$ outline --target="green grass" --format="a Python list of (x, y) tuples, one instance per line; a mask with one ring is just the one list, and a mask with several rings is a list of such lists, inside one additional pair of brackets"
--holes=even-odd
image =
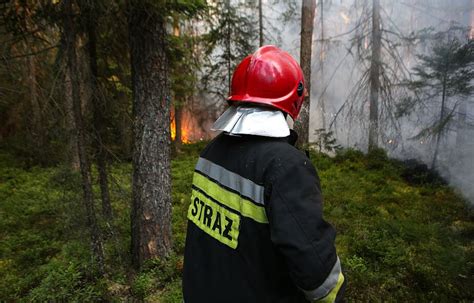
[[(82, 205), (79, 176), (63, 167), (41, 168), (28, 168), (6, 152), (0, 152), (0, 301), (50, 301), (89, 302), (103, 300), (118, 302), (136, 300), (152, 302), (181, 302), (181, 277), (186, 226), (186, 211), (189, 204), (190, 188), (194, 165), (204, 144), (184, 145), (183, 151), (172, 160), (173, 190), (173, 227), (174, 251), (168, 260), (150, 260), (139, 273), (135, 272), (130, 267), (129, 245), (130, 241), (129, 222), (129, 206), (131, 194), (131, 164), (114, 164), (110, 173), (110, 187), (115, 219), (109, 223), (100, 218), (101, 227), (104, 232), (107, 276), (96, 280), (96, 269), (92, 266)], [(338, 234), (336, 245), (348, 280), (347, 298), (349, 302), (470, 302), (474, 301), (473, 262), (473, 247), (474, 225), (471, 211), (466, 207), (467, 203), (448, 186), (436, 184), (410, 185), (400, 177), (403, 170), (401, 163), (386, 158), (385, 154), (379, 152), (366, 156), (354, 150), (345, 150), (332, 159), (324, 155), (312, 153), (311, 158), (319, 172), (323, 188), (325, 218), (336, 227)], [(95, 187), (97, 203), (97, 213), (100, 217), (99, 189)]]

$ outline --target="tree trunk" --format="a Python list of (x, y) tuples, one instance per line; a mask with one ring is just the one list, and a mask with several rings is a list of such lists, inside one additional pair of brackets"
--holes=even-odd
[[(320, 66), (320, 77), (319, 82), (320, 80), (322, 84), (324, 80), (324, 64), (326, 52), (325, 34), (324, 29), (324, 0), (320, 0), (320, 19), (321, 43)], [(322, 129), (326, 129), (326, 120), (325, 99), (325, 95), (323, 94), (322, 93), (320, 101), (321, 121), (321, 127)]]
[[(231, 33), (231, 26), (230, 22), (227, 22), (226, 43), (227, 63), (227, 69), (228, 89), (228, 94), (226, 95), (230, 96), (231, 94), (231, 88), (232, 72), (231, 67), (232, 63), (231, 58), (231, 38), (232, 40)], [(226, 13), (230, 15), (230, 0), (226, 0)]]
[[(185, 100), (178, 100), (183, 98), (182, 94), (174, 94), (174, 123), (175, 127), (174, 150), (175, 152), (179, 152), (181, 147), (182, 139), (181, 119), (182, 109), (183, 103), (181, 102)], [(173, 18), (173, 34), (176, 38), (181, 36), (181, 32), (178, 19), (175, 15)]]
[(156, 7), (144, 1), (130, 2), (129, 23), (129, 37), (131, 50), (132, 84), (134, 103), (134, 129), (135, 143), (133, 157), (133, 178), (131, 222), (131, 238), (132, 260), (135, 267), (140, 268), (145, 260), (158, 257), (162, 258), (168, 256), (171, 250), (171, 189), (170, 166), (170, 98), (168, 90), (168, 61), (166, 55), (166, 30), (165, 21), (161, 13), (156, 11)]
[(102, 243), (100, 232), (95, 216), (93, 192), (92, 190), (90, 166), (86, 149), (86, 137), (81, 108), (80, 89), (79, 73), (78, 73), (76, 49), (76, 36), (77, 34), (73, 17), (73, 13), (72, 0), (65, 0), (62, 2), (64, 15), (63, 26), (65, 40), (67, 64), (71, 83), (72, 92), (73, 112), (75, 124), (75, 137), (76, 137), (82, 183), (83, 193), (87, 219), (87, 225), (90, 229), (92, 252), (95, 261), (101, 274), (103, 273), (104, 267), (104, 261)]
[(46, 139), (45, 141), (44, 128), (38, 94), (37, 71), (35, 59), (33, 56), (29, 56), (25, 59), (27, 60), (28, 72), (27, 76), (30, 93), (30, 103), (31, 107), (30, 124), (30, 134), (37, 150), (41, 161), (45, 161), (45, 156), (44, 152)]
[(262, 4), (262, 0), (258, 0), (259, 19), (259, 46), (262, 47), (264, 43), (263, 30), (263, 15)]
[(316, 0), (303, 0), (302, 6), (301, 29), (300, 65), (303, 71), (306, 87), (308, 94), (304, 97), (304, 101), (299, 114), (299, 118), (295, 121), (295, 129), (299, 136), (297, 144), (301, 146), (309, 143), (309, 125), (310, 103), (311, 81), (311, 65), (312, 43), (313, 28), (316, 4)]
[(104, 99), (100, 94), (98, 82), (97, 51), (96, 30), (95, 32), (96, 24), (93, 14), (94, 8), (88, 7), (87, 23), (88, 45), (88, 52), (90, 72), (89, 83), (93, 107), (93, 120), (95, 132), (95, 151), (98, 171), (99, 173), (99, 181), (101, 193), (102, 209), (103, 216), (109, 220), (112, 216), (112, 210), (109, 191), (108, 181), (106, 151), (103, 140), (105, 132), (104, 125), (104, 116), (102, 114), (106, 107), (104, 103)]
[(369, 107), (369, 129), (368, 148), (369, 152), (378, 146), (379, 125), (378, 116), (378, 108), (380, 85), (380, 75), (381, 53), (381, 40), (380, 15), (380, 0), (372, 0), (372, 51), (370, 73), (370, 79), (369, 77), (370, 84)]
[[(445, 113), (446, 93), (447, 79), (447, 75), (445, 74), (443, 78), (443, 84), (442, 82), (443, 87), (442, 94), (442, 99), (440, 113), (440, 117), (438, 123), (439, 126), (443, 122)], [(437, 131), (436, 142), (433, 158), (431, 166), (431, 169), (435, 169), (440, 145), (440, 142), (442, 135), (443, 128), (439, 128)]]
[[(45, 148), (46, 146), (44, 122), (42, 118), (41, 107), (39, 95), (39, 88), (37, 80), (37, 64), (35, 55), (30, 55), (26, 57), (26, 73), (25, 77), (29, 86), (30, 100), (29, 114), (27, 119), (28, 133), (30, 137), (30, 141), (34, 144), (33, 148), (38, 151), (36, 155), (40, 162), (45, 163), (47, 158), (45, 154)], [(16, 3), (17, 9), (21, 6), (25, 13), (24, 19), (21, 19), (21, 26), (25, 29), (25, 33), (34, 32), (36, 28), (36, 25), (31, 17), (32, 17), (30, 8), (28, 3)], [(26, 53), (30, 52), (34, 54), (36, 48), (33, 42), (28, 39), (28, 35), (24, 35), (23, 46)]]
[(461, 151), (465, 146), (467, 140), (466, 135), (466, 129), (467, 109), (467, 105), (465, 100), (461, 100), (461, 102), (459, 106), (458, 116), (458, 120), (456, 134), (456, 149), (457, 151)]
[(182, 142), (182, 107), (180, 104), (179, 106), (175, 106), (175, 113), (174, 117), (175, 121), (175, 141), (176, 149), (179, 150), (181, 146)]
[(75, 171), (79, 171), (80, 166), (77, 145), (77, 141), (75, 133), (76, 127), (74, 118), (73, 105), (72, 90), (72, 86), (69, 68), (66, 63), (64, 67), (63, 75), (64, 79), (64, 92), (66, 115), (66, 132), (68, 135), (68, 162), (71, 168)]
[(61, 34), (60, 53), (62, 57), (61, 60), (61, 74), (63, 86), (64, 109), (65, 111), (65, 131), (67, 139), (67, 157), (66, 162), (70, 165), (71, 169), (75, 171), (79, 171), (79, 159), (77, 147), (77, 141), (75, 133), (76, 127), (74, 119), (73, 107), (72, 88), (70, 73), (66, 56), (67, 56), (66, 33), (63, 31)]

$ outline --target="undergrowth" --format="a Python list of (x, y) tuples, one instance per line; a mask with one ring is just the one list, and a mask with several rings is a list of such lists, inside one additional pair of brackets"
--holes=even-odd
[[(174, 247), (172, 255), (167, 260), (150, 260), (139, 273), (131, 270), (129, 251), (129, 206), (131, 195), (131, 164), (118, 162), (112, 166), (110, 174), (110, 189), (115, 218), (109, 223), (100, 217), (105, 243), (106, 275), (99, 280), (89, 252), (87, 228), (84, 224), (79, 175), (63, 167), (40, 168), (26, 166), (6, 152), (0, 152), (0, 301), (42, 302), (47, 301), (82, 302), (114, 301), (181, 302), (181, 278), (186, 227), (186, 211), (189, 204), (190, 186), (194, 166), (203, 144), (185, 145), (172, 162), (173, 188), (173, 229)], [(473, 266), (473, 248), (474, 223), (466, 202), (449, 187), (441, 183), (425, 182), (409, 183), (404, 178), (404, 163), (388, 158), (382, 150), (366, 155), (354, 150), (341, 150), (332, 158), (322, 154), (312, 152), (310, 156), (318, 170), (322, 184), (325, 218), (334, 225), (338, 233), (336, 245), (348, 280), (347, 302), (470, 302), (474, 301)], [(99, 189), (95, 188), (97, 213), (100, 218)]]

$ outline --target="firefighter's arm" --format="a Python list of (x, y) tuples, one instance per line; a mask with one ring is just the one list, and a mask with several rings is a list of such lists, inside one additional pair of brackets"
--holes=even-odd
[(309, 159), (302, 155), (300, 157), (289, 159), (276, 164), (275, 177), (269, 185), (269, 202), (267, 206), (267, 214), (269, 221), (272, 241), (283, 255), (286, 260), (290, 275), (295, 283), (304, 293), (307, 299), (312, 302), (338, 302), (342, 297), (345, 288), (344, 277), (341, 270), (341, 265), (334, 246), (335, 232), (331, 225), (324, 221), (322, 214), (322, 199), (319, 178), (312, 164)]

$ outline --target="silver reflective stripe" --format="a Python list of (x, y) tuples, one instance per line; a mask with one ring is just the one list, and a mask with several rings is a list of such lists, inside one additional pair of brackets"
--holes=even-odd
[(326, 296), (337, 284), (339, 276), (341, 273), (341, 269), (339, 257), (337, 257), (337, 260), (331, 271), (325, 281), (317, 288), (313, 290), (308, 291), (304, 290), (303, 291), (305, 295), (308, 300), (313, 301), (318, 300)]
[(211, 129), (214, 131), (223, 131), (235, 135), (240, 135), (244, 134), (271, 137), (286, 137), (290, 135), (289, 127), (286, 119), (284, 115), (281, 111), (266, 107), (243, 105), (237, 106), (230, 106), (215, 122)]
[(257, 184), (248, 179), (245, 178), (218, 165), (213, 163), (208, 160), (203, 158), (199, 158), (196, 166), (196, 170), (202, 173), (215, 180), (226, 187), (237, 192), (241, 195), (251, 199), (258, 204), (264, 205), (264, 187)]

